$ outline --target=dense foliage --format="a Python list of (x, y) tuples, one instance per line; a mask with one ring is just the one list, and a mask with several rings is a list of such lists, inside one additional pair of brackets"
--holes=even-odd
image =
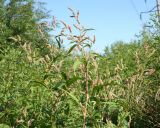
[[(76, 12), (69, 8), (72, 14), (72, 18), (74, 21), (73, 25), (69, 25), (63, 21), (60, 22), (63, 27), (61, 31), (56, 35), (52, 41), (49, 33), (51, 29), (44, 21), (47, 15), (44, 11), (38, 8), (38, 11), (33, 0), (0, 0), (0, 16), (2, 20), (0, 22), (0, 106), (0, 127), (5, 128), (13, 127), (16, 128), (64, 128), (76, 128), (81, 127), (85, 128), (89, 127), (98, 128), (156, 128), (160, 127), (160, 90), (159, 86), (160, 80), (160, 59), (159, 55), (160, 51), (160, 45), (159, 24), (153, 19), (153, 27), (143, 31), (140, 35), (139, 40), (128, 43), (121, 41), (113, 44), (111, 48), (106, 48), (103, 55), (94, 52), (90, 49), (95, 42), (95, 36), (89, 37), (86, 32), (94, 29), (89, 29), (82, 26), (79, 20), (79, 12)], [(64, 49), (63, 47), (63, 42), (70, 42), (70, 49)], [(52, 27), (56, 27), (56, 19)]]

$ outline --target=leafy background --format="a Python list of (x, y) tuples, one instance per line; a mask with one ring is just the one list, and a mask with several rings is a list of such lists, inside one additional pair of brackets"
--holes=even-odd
[[(86, 127), (107, 128), (156, 128), (160, 127), (160, 107), (160, 90), (159, 86), (160, 80), (160, 56), (159, 58), (160, 49), (159, 45), (160, 41), (160, 23), (156, 20), (157, 16), (153, 14), (150, 23), (152, 27), (143, 30), (137, 40), (127, 43), (120, 41), (117, 42), (110, 47), (106, 47), (103, 55), (95, 52), (90, 49), (96, 40), (95, 36), (91, 37), (87, 35), (88, 31), (92, 31), (93, 29), (84, 27), (79, 20), (79, 12), (69, 8), (72, 14), (73, 24), (69, 25), (63, 21), (59, 21), (53, 20), (51, 24), (45, 21), (49, 16), (42, 3), (37, 3), (31, 0), (0, 0), (0, 29), (0, 100), (0, 127), (5, 128), (57, 128), (65, 127), (70, 128)], [(55, 36), (50, 33), (55, 30), (60, 25), (64, 27)], [(64, 48), (64, 42), (70, 42), (70, 48)], [(38, 6), (40, 8), (34, 8)]]

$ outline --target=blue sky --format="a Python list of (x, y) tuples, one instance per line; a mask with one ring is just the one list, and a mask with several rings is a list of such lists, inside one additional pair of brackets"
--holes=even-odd
[(70, 24), (71, 20), (69, 17), (70, 13), (68, 9), (66, 8), (70, 7), (72, 8), (80, 11), (80, 19), (83, 25), (96, 29), (92, 33), (96, 35), (96, 41), (95, 45), (93, 49), (98, 52), (102, 53), (105, 47), (105, 46), (109, 46), (113, 43), (117, 41), (122, 40), (128, 42), (131, 40), (136, 39), (135, 34), (139, 34), (139, 33), (142, 29), (143, 24), (148, 21), (149, 16), (145, 14), (142, 20), (140, 20), (139, 15), (140, 12), (152, 9), (155, 5), (156, 4), (156, 0), (147, 0), (147, 2), (145, 5), (145, 0), (40, 0), (38, 1), (46, 2), (46, 9), (51, 10), (51, 14), (55, 16), (58, 20), (65, 20)]

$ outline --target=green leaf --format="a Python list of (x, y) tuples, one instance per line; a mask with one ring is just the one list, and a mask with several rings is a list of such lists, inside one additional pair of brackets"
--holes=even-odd
[(94, 53), (90, 53), (94, 56), (97, 57), (101, 57), (101, 55), (97, 53), (93, 52)]
[(91, 45), (90, 44), (86, 44), (83, 46), (84, 48), (87, 47), (91, 48)]
[(44, 80), (48, 78), (50, 76), (47, 74), (46, 75), (45, 74), (43, 78)]
[(78, 45), (76, 44), (75, 44), (68, 50), (67, 54), (71, 53), (73, 49)]
[(79, 79), (81, 78), (75, 76), (73, 77), (68, 80), (67, 81), (67, 85), (70, 85), (74, 83)]
[(70, 44), (74, 44), (76, 42), (70, 42)]
[(70, 93), (67, 91), (61, 88), (58, 88), (68, 94), (80, 107), (82, 107), (81, 103), (79, 101), (76, 97), (77, 96), (75, 96), (71, 93)]
[(61, 47), (61, 40), (59, 36), (57, 40), (57, 37), (56, 40), (58, 44), (59, 50)]
[(84, 31), (91, 31), (96, 29), (90, 28), (88, 29), (84, 29)]
[(53, 85), (52, 89), (55, 91), (56, 91), (65, 87), (65, 84), (61, 82), (58, 83), (54, 85)]

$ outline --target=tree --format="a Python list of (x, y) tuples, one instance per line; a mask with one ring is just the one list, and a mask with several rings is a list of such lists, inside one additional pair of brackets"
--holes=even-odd
[(7, 27), (6, 22), (6, 16), (4, 15), (6, 15), (5, 0), (0, 0), (0, 20), (1, 18), (0, 23), (0, 53), (3, 52), (6, 42), (8, 36), (9, 37), (11, 33), (11, 30)]
[(24, 44), (24, 42), (28, 43), (30, 42), (34, 48), (38, 48), (42, 53), (42, 49), (45, 47), (46, 43), (49, 43), (50, 39), (49, 32), (50, 30), (48, 26), (47, 27), (44, 21), (48, 16), (45, 9), (40, 7), (37, 9), (35, 8), (39, 6), (43, 6), (43, 3), (37, 3), (33, 0), (11, 0), (7, 1), (5, 0), (1, 0), (0, 9), (0, 18), (4, 20), (0, 21), (1, 30), (2, 35), (0, 35), (2, 38), (0, 39), (1, 47), (7, 46), (11, 46), (18, 47), (20, 42), (16, 43), (11, 39), (15, 38), (20, 37), (22, 45)]

